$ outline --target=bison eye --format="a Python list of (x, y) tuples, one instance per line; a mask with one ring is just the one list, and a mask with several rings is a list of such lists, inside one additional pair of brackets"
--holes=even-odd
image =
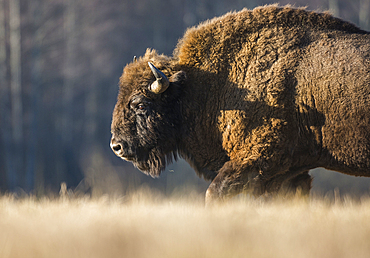
[(151, 102), (148, 100), (142, 97), (138, 96), (135, 97), (134, 96), (130, 103), (130, 107), (132, 110), (139, 111), (143, 111), (147, 110), (150, 106)]
[(137, 108), (140, 110), (143, 110), (147, 107), (145, 105), (141, 103), (142, 104), (138, 104)]

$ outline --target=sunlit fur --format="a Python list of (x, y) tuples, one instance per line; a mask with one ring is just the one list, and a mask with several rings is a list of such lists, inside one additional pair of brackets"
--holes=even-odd
[[(113, 137), (127, 141), (143, 162), (136, 162), (137, 166), (152, 175), (157, 176), (170, 158), (177, 153), (189, 161), (198, 174), (212, 181), (206, 196), (208, 201), (223, 199), (250, 188), (257, 194), (280, 191), (283, 186), (294, 189), (301, 188), (308, 194), (311, 186), (311, 178), (307, 172), (311, 168), (322, 167), (357, 176), (370, 176), (370, 117), (369, 106), (370, 102), (369, 71), (370, 38), (368, 33), (349, 23), (333, 17), (326, 13), (318, 13), (289, 7), (265, 6), (256, 9), (230, 13), (203, 23), (198, 26), (188, 29), (176, 48), (172, 57), (167, 57), (150, 50), (136, 62), (126, 66), (120, 81), (120, 90), (113, 116), (112, 127)], [(155, 102), (154, 114), (143, 119), (141, 129), (137, 118), (129, 108), (130, 99), (138, 94)], [(165, 93), (157, 95), (148, 91), (148, 86), (155, 80), (147, 64), (149, 60), (173, 82)]]

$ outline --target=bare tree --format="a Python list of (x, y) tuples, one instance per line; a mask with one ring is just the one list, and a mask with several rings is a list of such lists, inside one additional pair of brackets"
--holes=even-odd
[(32, 29), (33, 38), (30, 49), (31, 53), (30, 60), (31, 65), (30, 74), (30, 102), (27, 108), (30, 117), (29, 126), (29, 136), (27, 139), (27, 145), (25, 164), (25, 183), (24, 187), (27, 192), (35, 188), (37, 194), (43, 191), (44, 183), (43, 172), (37, 164), (38, 150), (38, 138), (40, 137), (39, 118), (39, 112), (42, 94), (41, 90), (42, 72), (42, 55), (43, 39), (45, 38), (47, 31), (45, 24), (43, 24), (43, 18), (42, 11), (43, 9), (42, 0), (33, 0), (29, 5), (29, 11), (28, 13), (29, 19), (32, 23)]
[(62, 100), (63, 104), (62, 130), (63, 134), (63, 140), (67, 143), (71, 143), (71, 134), (67, 132), (70, 131), (72, 126), (71, 113), (71, 105), (73, 98), (73, 93), (75, 84), (76, 76), (76, 46), (77, 42), (76, 27), (76, 16), (77, 2), (79, 1), (73, 0), (65, 0), (64, 25), (65, 54), (64, 65), (64, 80)]
[(329, 10), (334, 16), (339, 17), (339, 7), (338, 0), (328, 0)]
[(2, 85), (2, 87), (4, 87), (3, 84), (5, 82), (6, 78), (6, 45), (5, 26), (5, 5), (4, 1), (6, 0), (0, 0), (0, 82)]
[(13, 158), (12, 168), (8, 173), (7, 177), (10, 188), (14, 188), (17, 184), (17, 175), (21, 174), (23, 167), (23, 150), (22, 146), (23, 142), (23, 110), (22, 97), (21, 74), (21, 23), (20, 0), (9, 0), (9, 15), (10, 45), (10, 71), (11, 77), (10, 81), (11, 101), (11, 113), (12, 135), (13, 144), (12, 145), (11, 157)]
[(6, 172), (9, 168), (8, 155), (7, 147), (9, 144), (10, 137), (7, 133), (10, 131), (6, 125), (6, 121), (8, 120), (8, 116), (6, 111), (7, 107), (8, 98), (7, 93), (8, 85), (6, 75), (7, 67), (6, 63), (7, 59), (6, 44), (7, 40), (6, 39), (5, 26), (6, 28), (5, 9), (5, 0), (0, 0), (0, 135), (0, 173), (0, 184), (1, 188), (6, 188)]
[(369, 29), (369, 15), (370, 1), (368, 0), (360, 0), (359, 17), (359, 26), (363, 29)]
[[(99, 51), (97, 47), (97, 43), (98, 39), (97, 30), (99, 31), (99, 26), (100, 25), (96, 26), (96, 8), (94, 8), (94, 5), (89, 2), (85, 2), (84, 8), (89, 11), (85, 14), (81, 24), (85, 31), (85, 40), (89, 42), (85, 46), (88, 52), (87, 56), (88, 62), (88, 70), (89, 75), (87, 79), (88, 81), (88, 87), (86, 93), (85, 110), (85, 114), (84, 139), (87, 143), (92, 142), (91, 140), (96, 136), (97, 126), (98, 98), (97, 87), (97, 83), (99, 70), (97, 66), (97, 62), (99, 58)], [(95, 150), (91, 150), (91, 144), (87, 144), (89, 149), (93, 152)]]
[(73, 115), (74, 110), (73, 103), (74, 92), (76, 87), (76, 83), (77, 73), (76, 69), (77, 41), (77, 32), (76, 25), (78, 0), (65, 0), (64, 2), (63, 27), (65, 48), (63, 64), (63, 84), (61, 100), (61, 118), (60, 125), (57, 132), (61, 137), (61, 141), (57, 142), (57, 146), (56, 161), (56, 177), (57, 181), (65, 180), (65, 175), (68, 165), (64, 159), (64, 151), (73, 145), (74, 126)]

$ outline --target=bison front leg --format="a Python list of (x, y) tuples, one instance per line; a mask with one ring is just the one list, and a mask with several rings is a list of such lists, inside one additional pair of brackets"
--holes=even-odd
[(305, 171), (304, 173), (300, 174), (284, 183), (282, 187), (283, 187), (282, 191), (286, 191), (287, 194), (294, 195), (298, 193), (299, 193), (303, 196), (308, 196), (310, 192), (312, 185), (312, 177), (307, 173), (310, 171)]
[(304, 171), (296, 170), (290, 170), (284, 174), (279, 175), (270, 179), (266, 181), (264, 188), (266, 192), (266, 194), (270, 195), (289, 196), (295, 195), (299, 193), (302, 196), (308, 196), (310, 192), (311, 188), (312, 181), (312, 177), (309, 175), (308, 170)]
[(217, 202), (221, 202), (230, 198), (240, 193), (246, 189), (251, 189), (255, 194), (259, 194), (262, 192), (261, 188), (262, 185), (258, 173), (249, 172), (245, 174), (246, 168), (236, 165), (231, 162), (227, 162), (219, 171), (217, 175), (213, 180), (207, 190), (205, 200), (207, 206)]

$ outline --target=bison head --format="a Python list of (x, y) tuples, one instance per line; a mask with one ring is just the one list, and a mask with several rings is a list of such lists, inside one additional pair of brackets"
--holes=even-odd
[(181, 94), (184, 83), (186, 79), (185, 72), (181, 71), (173, 71), (170, 59), (162, 55), (158, 55), (153, 51), (147, 51), (145, 56), (126, 66), (120, 79), (120, 88), (116, 105), (114, 109), (111, 128), (112, 135), (111, 142), (111, 147), (116, 155), (125, 160), (133, 162), (134, 165), (143, 172), (157, 178), (165, 167), (167, 163), (177, 156), (178, 140), (181, 133), (181, 126), (182, 118), (179, 98)]

